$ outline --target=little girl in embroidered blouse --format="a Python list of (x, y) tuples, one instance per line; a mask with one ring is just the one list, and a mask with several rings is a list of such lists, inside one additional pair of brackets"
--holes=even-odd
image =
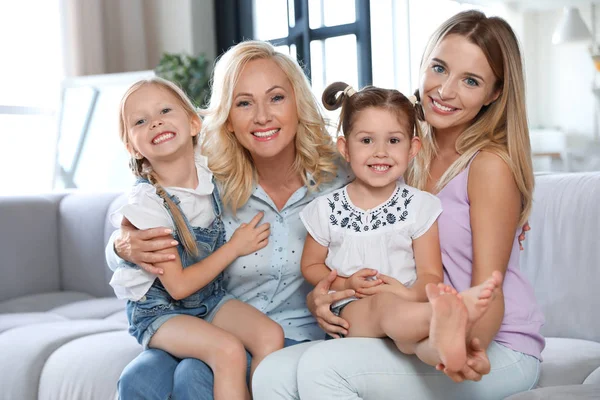
[[(435, 196), (405, 184), (402, 178), (412, 160), (420, 149), (420, 132), (414, 105), (415, 99), (410, 100), (396, 90), (367, 87), (357, 92), (345, 83), (337, 81), (326, 88), (321, 99), (328, 110), (342, 109), (338, 129), (344, 132), (337, 142), (338, 149), (354, 173), (356, 179), (342, 189), (316, 199), (304, 208), (300, 216), (308, 232), (302, 257), (301, 270), (306, 280), (315, 285), (329, 274), (330, 269), (338, 272), (330, 288), (334, 290), (354, 289), (356, 296), (333, 304), (332, 311), (349, 323), (348, 337), (390, 337), (401, 351), (411, 354), (415, 353), (425, 362), (435, 366), (441, 363), (451, 370), (462, 368), (467, 359), (465, 343), (468, 327), (485, 313), (499, 278), (495, 275), (481, 285), (460, 294), (442, 283), (444, 279), (438, 233), (437, 219), (442, 211), (440, 200)], [(417, 350), (413, 344), (423, 340), (411, 331), (410, 316), (402, 313), (403, 302), (424, 302), (441, 294), (458, 295), (466, 306), (468, 321), (463, 324), (449, 316), (432, 317), (431, 325), (436, 329), (433, 348)]]
[(251, 372), (266, 355), (283, 347), (283, 333), (281, 327), (255, 308), (235, 299), (222, 288), (223, 270), (237, 257), (258, 251), (267, 245), (270, 229), (268, 224), (257, 225), (263, 215), (258, 214), (247, 224), (241, 224), (229, 241), (225, 243), (225, 231), (221, 216), (221, 201), (206, 159), (194, 152), (202, 122), (189, 99), (177, 86), (165, 80), (156, 78), (138, 82), (131, 86), (122, 99), (120, 110), (120, 136), (132, 157), (131, 166), (138, 179), (129, 197), (129, 202), (113, 215), (122, 219), (122, 225), (131, 224), (139, 229), (167, 226), (180, 245), (171, 249), (172, 261), (156, 265), (165, 271), (158, 278), (131, 264), (118, 267), (111, 281), (118, 298), (127, 298), (127, 314), (130, 325), (129, 332), (146, 348), (162, 349), (179, 358), (195, 357), (208, 364), (214, 372), (214, 399), (251, 399), (246, 383), (247, 360), (245, 348), (252, 354)]

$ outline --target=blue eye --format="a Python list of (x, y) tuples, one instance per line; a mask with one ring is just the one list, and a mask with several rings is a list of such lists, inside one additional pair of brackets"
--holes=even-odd
[(166, 114), (170, 112), (171, 110), (171, 108), (165, 108), (161, 110), (161, 112), (162, 114)]
[(279, 94), (277, 95), (276, 95), (272, 97), (272, 101), (277, 102), (283, 101), (282, 100), (286, 97), (280, 94)]
[(466, 78), (465, 81), (469, 86), (479, 86), (479, 82), (476, 80), (472, 78)]
[(143, 124), (146, 121), (143, 119), (141, 119), (137, 121), (134, 124), (135, 126)]
[(236, 107), (245, 107), (249, 106), (250, 102), (245, 100), (243, 100), (236, 103)]
[(443, 73), (445, 72), (445, 68), (442, 66), (438, 64), (436, 64), (432, 66), (432, 70), (437, 73)]

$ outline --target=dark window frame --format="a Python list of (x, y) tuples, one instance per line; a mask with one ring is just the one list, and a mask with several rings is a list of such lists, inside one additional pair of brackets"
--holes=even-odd
[[(289, 17), (288, 21), (288, 36), (267, 40), (275, 46), (285, 45), (289, 46), (296, 45), (296, 56), (310, 80), (311, 74), (311, 61), (310, 41), (321, 40), (352, 34), (356, 35), (357, 51), (358, 81), (360, 87), (372, 84), (372, 63), (371, 40), (370, 7), (370, 0), (355, 0), (356, 14), (356, 21), (348, 24), (311, 29), (309, 25), (308, 0), (294, 0), (294, 9), (295, 23), (293, 27), (289, 27)], [(246, 0), (215, 0), (215, 12), (217, 32), (217, 45), (219, 53), (226, 51), (229, 47), (243, 40), (253, 38), (253, 2)]]

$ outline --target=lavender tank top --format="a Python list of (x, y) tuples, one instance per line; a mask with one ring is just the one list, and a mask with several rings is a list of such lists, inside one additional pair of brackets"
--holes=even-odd
[[(470, 202), (468, 197), (467, 186), (471, 161), (466, 168), (456, 176), (437, 194), (442, 203), (443, 212), (438, 219), (439, 232), (445, 278), (445, 282), (460, 292), (470, 287), (473, 261), (472, 234), (470, 222)], [(510, 258), (504, 280), (503, 289), (505, 300), (505, 314), (500, 328), (494, 340), (499, 343), (509, 348), (535, 357), (541, 360), (540, 354), (545, 345), (545, 341), (539, 330), (545, 321), (540, 308), (537, 304), (532, 286), (521, 272), (519, 266), (519, 247), (518, 240), (519, 230), (515, 236)]]

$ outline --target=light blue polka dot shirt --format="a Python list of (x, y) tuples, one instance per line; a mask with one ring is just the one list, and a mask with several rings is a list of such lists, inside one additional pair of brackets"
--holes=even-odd
[(268, 222), (272, 226), (268, 246), (255, 253), (238, 258), (224, 272), (226, 289), (239, 299), (253, 306), (267, 315), (282, 326), (286, 337), (297, 341), (323, 339), (325, 335), (318, 325), (306, 306), (306, 295), (312, 290), (312, 286), (304, 280), (300, 268), (300, 261), (307, 232), (299, 217), (299, 212), (309, 203), (317, 197), (342, 187), (350, 181), (351, 177), (347, 169), (342, 167), (333, 181), (321, 186), (318, 190), (310, 192), (306, 187), (302, 187), (293, 194), (282, 209), (278, 210), (272, 200), (259, 185), (255, 185), (250, 199), (237, 213), (235, 217), (229, 213), (224, 213), (224, 221), (228, 240), (240, 223), (249, 221), (260, 211), (265, 212), (261, 223)]

